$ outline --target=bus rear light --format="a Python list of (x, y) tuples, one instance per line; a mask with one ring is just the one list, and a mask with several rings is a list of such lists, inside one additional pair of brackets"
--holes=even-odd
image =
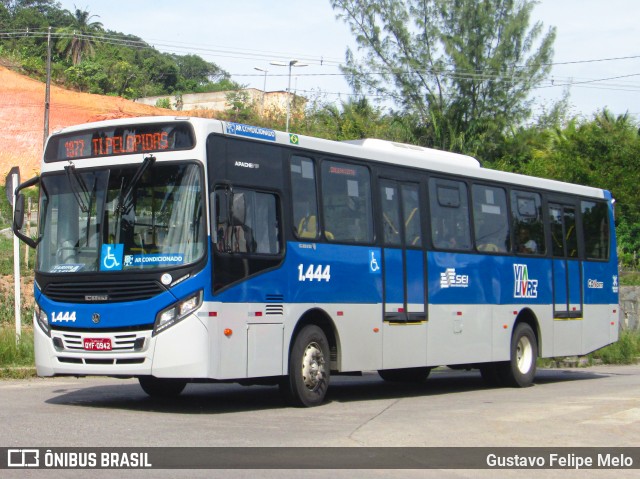
[(256, 311), (254, 312), (249, 312), (248, 315), (250, 317), (261, 317), (263, 315), (262, 311)]
[(217, 317), (218, 313), (216, 312), (209, 312), (208, 315), (210, 317)]

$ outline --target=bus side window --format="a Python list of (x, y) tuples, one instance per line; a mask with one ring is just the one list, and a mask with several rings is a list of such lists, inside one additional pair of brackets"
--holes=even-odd
[(544, 229), (542, 217), (542, 204), (540, 195), (536, 193), (517, 191), (511, 191), (511, 203), (514, 238), (514, 251), (523, 254), (546, 254), (546, 247), (544, 239)]
[(214, 224), (216, 225), (215, 246), (219, 252), (232, 253), (278, 254), (280, 250), (280, 230), (276, 196), (272, 194), (252, 191), (238, 188), (233, 190), (227, 189), (217, 189), (215, 196), (215, 212), (216, 216)]
[(318, 234), (318, 212), (316, 188), (314, 162), (308, 158), (297, 156), (292, 156), (290, 163), (290, 167), (292, 194), (293, 224), (295, 236), (300, 239), (316, 239)]
[(329, 161), (323, 161), (322, 166), (322, 200), (324, 219), (325, 237), (331, 241), (341, 241), (359, 243), (371, 243), (373, 239), (373, 225), (370, 174), (366, 167)]
[(583, 230), (583, 239), (585, 246), (587, 259), (605, 260), (609, 259), (609, 226), (607, 204), (603, 202), (581, 201), (581, 207)]
[(471, 246), (470, 227), (467, 187), (464, 182), (430, 178), (429, 183), (429, 190), (431, 217), (432, 242), (436, 248), (448, 250), (469, 250)]
[(510, 236), (507, 212), (507, 205), (506, 192), (501, 188), (478, 185), (472, 185), (475, 237), (476, 247), (479, 251), (488, 252), (508, 252), (510, 245)]

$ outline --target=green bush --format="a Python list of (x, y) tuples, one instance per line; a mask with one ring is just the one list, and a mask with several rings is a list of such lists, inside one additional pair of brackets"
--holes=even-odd
[(590, 357), (593, 359), (598, 359), (607, 364), (634, 364), (640, 357), (640, 331), (637, 330), (633, 331), (626, 330), (621, 332), (618, 341), (591, 354)]

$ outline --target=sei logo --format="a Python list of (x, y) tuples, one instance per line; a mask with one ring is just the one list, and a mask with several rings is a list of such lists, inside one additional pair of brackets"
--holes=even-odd
[(315, 265), (311, 264), (307, 266), (300, 264), (298, 266), (298, 280), (302, 282), (309, 281), (323, 281), (329, 282), (331, 277), (330, 265)]
[(441, 288), (459, 287), (466, 288), (469, 286), (469, 276), (465, 275), (457, 274), (455, 268), (447, 268), (445, 272), (440, 273), (440, 284)]
[(59, 313), (53, 312), (52, 315), (52, 322), (75, 322), (76, 320), (76, 313), (75, 311), (71, 312), (66, 311), (68, 312), (57, 312)]

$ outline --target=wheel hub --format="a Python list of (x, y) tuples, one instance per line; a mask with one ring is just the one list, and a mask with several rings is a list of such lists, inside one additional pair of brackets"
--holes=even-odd
[(523, 374), (528, 373), (532, 366), (533, 352), (532, 345), (528, 337), (524, 336), (519, 339), (517, 344), (516, 353), (516, 363), (519, 371)]
[(325, 360), (322, 350), (318, 344), (312, 341), (306, 348), (302, 360), (302, 375), (305, 386), (310, 390), (315, 390), (321, 385), (325, 377)]

